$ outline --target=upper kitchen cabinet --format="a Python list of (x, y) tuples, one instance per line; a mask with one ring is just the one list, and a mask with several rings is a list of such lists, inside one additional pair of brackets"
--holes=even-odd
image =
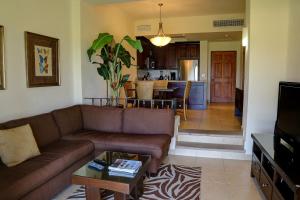
[(186, 45), (186, 47), (187, 57), (191, 59), (198, 59), (200, 56), (200, 45), (198, 44), (188, 44), (190, 45)]
[(144, 37), (137, 37), (141, 42), (143, 48), (143, 52), (141, 53), (137, 51), (137, 64), (140, 69), (147, 69), (147, 61), (150, 55), (151, 48), (151, 44), (150, 44), (148, 39)]
[(155, 68), (160, 69), (165, 69), (166, 67), (166, 60), (167, 54), (166, 49), (167, 51), (167, 46), (159, 47), (153, 46), (152, 51), (153, 49), (153, 55), (155, 62)]
[(166, 53), (166, 60), (165, 67), (168, 69), (176, 69), (177, 67), (176, 50), (175, 44), (169, 44), (168, 46), (167, 44)]
[(200, 55), (200, 47), (199, 43), (177, 43), (176, 46), (176, 55), (177, 59), (199, 59)]
[(140, 70), (141, 69), (178, 69), (178, 60), (183, 59), (199, 59), (200, 53), (200, 47), (199, 42), (173, 43), (167, 45), (162, 47), (158, 47), (153, 45), (146, 37), (136, 37), (141, 41), (143, 48), (143, 52), (141, 53), (137, 52), (137, 64)]

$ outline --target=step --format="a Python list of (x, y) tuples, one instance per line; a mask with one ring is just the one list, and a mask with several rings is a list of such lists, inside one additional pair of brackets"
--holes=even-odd
[(244, 143), (244, 139), (242, 135), (227, 135), (221, 134), (199, 133), (182, 132), (178, 132), (177, 137), (177, 142), (190, 142), (199, 143), (218, 144), (237, 145), (243, 145)]
[(244, 149), (243, 145), (239, 145), (223, 144), (216, 144), (204, 143), (186, 142), (177, 142), (176, 146), (189, 147), (197, 148), (202, 149), (211, 149), (228, 150), (238, 150), (243, 151)]
[[(168, 153), (172, 155), (191, 156), (195, 157), (216, 158), (225, 159), (246, 160), (251, 160), (251, 155), (246, 154), (245, 151), (239, 148), (235, 149), (225, 148), (216, 148), (217, 146), (216, 144), (210, 145), (212, 146), (207, 146), (207, 144), (196, 144), (199, 146), (195, 146), (195, 144), (190, 146), (189, 144), (187, 147), (187, 143), (182, 143), (178, 142), (175, 149), (171, 149)], [(211, 147), (209, 148), (206, 147)]]

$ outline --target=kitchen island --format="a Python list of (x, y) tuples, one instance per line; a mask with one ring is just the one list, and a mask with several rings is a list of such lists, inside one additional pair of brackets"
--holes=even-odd
[[(188, 109), (201, 110), (203, 110), (207, 109), (207, 96), (206, 98), (207, 90), (207, 83), (202, 81), (192, 81), (192, 87), (191, 85), (190, 95), (188, 103)], [(174, 95), (170, 98), (179, 98), (183, 99), (186, 82), (187, 81), (182, 81), (170, 80), (168, 83), (168, 88), (172, 88), (177, 87), (178, 89), (171, 95)], [(179, 101), (177, 104), (177, 108), (183, 108), (183, 106)]]

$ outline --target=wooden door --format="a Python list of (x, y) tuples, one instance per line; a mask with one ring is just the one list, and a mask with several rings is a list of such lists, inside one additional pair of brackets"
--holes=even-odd
[(236, 51), (219, 51), (217, 52), (212, 52), (211, 57), (211, 82), (210, 86), (211, 90), (211, 102), (234, 102), (235, 95), (236, 75)]

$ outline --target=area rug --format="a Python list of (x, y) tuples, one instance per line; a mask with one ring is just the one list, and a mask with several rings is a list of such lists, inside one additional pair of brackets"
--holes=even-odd
[[(156, 176), (152, 177), (147, 176), (144, 181), (144, 193), (140, 200), (200, 200), (200, 193), (201, 171), (201, 167), (189, 167), (180, 165), (166, 164), (160, 167)], [(55, 200), (85, 200), (85, 190), (84, 186), (77, 186), (73, 185), (72, 187), (68, 189), (65, 193), (58, 196)], [(103, 199), (108, 200), (114, 200), (113, 195), (103, 192), (102, 195)]]

